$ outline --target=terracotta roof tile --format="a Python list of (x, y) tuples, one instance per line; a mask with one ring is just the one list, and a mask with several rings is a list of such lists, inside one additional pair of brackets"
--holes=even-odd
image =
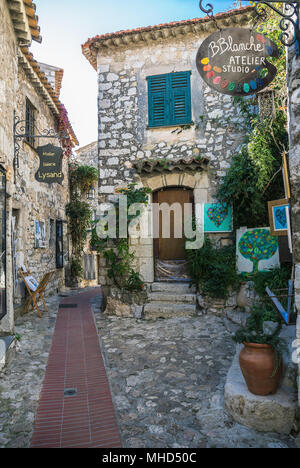
[(184, 171), (191, 170), (193, 171), (201, 169), (206, 169), (210, 161), (207, 157), (203, 157), (201, 158), (192, 158), (188, 160), (182, 158), (175, 161), (169, 160), (157, 159), (155, 160), (147, 159), (135, 162), (133, 166), (139, 174), (147, 173), (146, 174), (154, 173), (158, 173), (178, 171)]
[(24, 4), (25, 4), (25, 8), (28, 19), (31, 32), (33, 40), (40, 43), (42, 42), (42, 38), (40, 34), (40, 28), (38, 25), (38, 17), (36, 14), (36, 7), (35, 2), (34, 4), (32, 0), (23, 0)]
[[(78, 140), (70, 122), (67, 115), (67, 112), (64, 106), (58, 98), (57, 89), (53, 89), (47, 78), (45, 74), (41, 69), (38, 63), (34, 58), (33, 54), (29, 51), (28, 47), (21, 47), (22, 52), (34, 70), (55, 104), (59, 113), (62, 118), (62, 120), (67, 127), (68, 132), (69, 130), (70, 137), (74, 146), (79, 144)], [(60, 72), (64, 72), (61, 69)], [(60, 75), (62, 80), (62, 73), (61, 75)]]
[[(143, 27), (132, 29), (127, 30), (123, 30), (112, 33), (108, 33), (96, 36), (87, 40), (82, 46), (82, 50), (83, 54), (95, 69), (97, 69), (97, 61), (95, 55), (92, 50), (93, 46), (98, 43), (99, 44), (104, 41), (109, 39), (120, 38), (126, 36), (134, 35), (134, 34), (152, 31), (169, 28), (174, 28), (187, 25), (205, 23), (213, 21), (211, 17), (205, 16), (206, 17), (177, 21), (168, 23), (164, 23), (152, 26)], [(219, 13), (215, 15), (215, 19), (222, 19), (227, 17), (231, 17), (240, 14), (254, 11), (254, 8), (251, 6), (246, 6), (244, 7), (238, 8), (224, 12)]]

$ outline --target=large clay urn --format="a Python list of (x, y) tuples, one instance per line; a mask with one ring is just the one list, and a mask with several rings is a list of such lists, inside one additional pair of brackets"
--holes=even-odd
[(276, 393), (282, 372), (282, 362), (279, 366), (274, 376), (273, 374), (276, 367), (275, 358), (275, 353), (273, 349), (270, 345), (265, 344), (247, 343), (243, 343), (244, 347), (239, 355), (240, 366), (248, 388), (251, 393), (263, 396)]

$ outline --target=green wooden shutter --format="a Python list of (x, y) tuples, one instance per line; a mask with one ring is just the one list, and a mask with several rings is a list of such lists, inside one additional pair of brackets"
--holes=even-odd
[(191, 123), (191, 100), (190, 77), (190, 72), (178, 72), (180, 73), (175, 73), (153, 76), (148, 77), (148, 87), (149, 127), (158, 127), (162, 126), (186, 124)]
[(180, 124), (186, 124), (191, 123), (191, 99), (190, 76), (190, 72), (182, 72), (178, 73), (173, 73), (169, 75), (170, 82), (171, 98), (171, 107), (170, 111), (171, 121), (170, 123), (173, 125)]
[(159, 75), (155, 76), (148, 77), (148, 87), (149, 125), (150, 127), (163, 126), (168, 124), (169, 116), (168, 96), (169, 92), (168, 87), (168, 75)]

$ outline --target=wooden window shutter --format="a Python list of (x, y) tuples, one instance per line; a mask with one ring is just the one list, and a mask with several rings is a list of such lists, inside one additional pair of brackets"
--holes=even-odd
[(168, 75), (158, 75), (154, 76), (148, 77), (149, 118), (149, 126), (163, 126), (168, 124), (169, 116), (168, 98), (169, 90)]
[(186, 124), (191, 123), (191, 100), (190, 77), (190, 72), (178, 72), (180, 73), (175, 73), (153, 76), (148, 77), (149, 126), (150, 127), (158, 127), (162, 126)]
[(171, 125), (182, 124), (186, 124), (191, 123), (191, 99), (190, 76), (190, 72), (183, 72), (179, 73), (174, 73), (170, 75), (171, 102)]

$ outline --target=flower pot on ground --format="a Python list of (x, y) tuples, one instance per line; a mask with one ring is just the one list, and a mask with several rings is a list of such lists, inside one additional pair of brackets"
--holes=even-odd
[(275, 352), (271, 345), (254, 343), (244, 343), (244, 347), (241, 352), (239, 357), (240, 367), (248, 388), (251, 393), (263, 396), (276, 393), (282, 373), (282, 362), (281, 357), (277, 363)]
[[(234, 335), (233, 340), (238, 343), (243, 343), (244, 347), (241, 352), (239, 358), (241, 370), (249, 391), (254, 394), (263, 396), (276, 393), (282, 373), (282, 354), (286, 348), (283, 340), (279, 336), (282, 326), (281, 320), (277, 313), (266, 307), (260, 306), (255, 306), (252, 310), (245, 327), (240, 328)], [(275, 326), (273, 331), (267, 332), (264, 327), (264, 323), (273, 321)]]

